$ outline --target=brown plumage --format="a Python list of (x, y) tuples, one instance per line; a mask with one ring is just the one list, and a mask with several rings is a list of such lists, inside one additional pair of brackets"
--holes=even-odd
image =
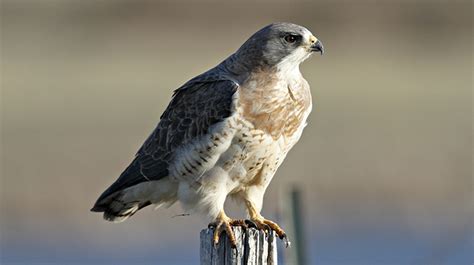
[(287, 90), (281, 89), (278, 84), (279, 81), (276, 69), (269, 69), (265, 70), (259, 70), (250, 76), (247, 87), (242, 87), (240, 95), (240, 103), (243, 110), (242, 115), (258, 129), (263, 131), (271, 136), (275, 140), (282, 136), (291, 137), (297, 130), (304, 119), (304, 112), (309, 109), (311, 102), (311, 96), (308, 83), (303, 79), (296, 83), (287, 85)]

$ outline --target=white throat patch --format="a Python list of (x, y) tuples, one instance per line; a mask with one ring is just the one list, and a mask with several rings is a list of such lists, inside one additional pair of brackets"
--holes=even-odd
[(277, 65), (278, 73), (283, 76), (294, 77), (300, 76), (301, 74), (299, 70), (299, 65), (310, 56), (310, 53), (303, 47), (299, 47), (292, 53), (286, 57), (279, 63)]

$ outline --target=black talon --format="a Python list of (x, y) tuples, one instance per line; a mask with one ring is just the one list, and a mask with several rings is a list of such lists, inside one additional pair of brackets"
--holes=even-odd
[(278, 237), (282, 240), (285, 239), (287, 239), (287, 236), (284, 232), (283, 234)]
[(248, 228), (253, 228), (258, 229), (258, 227), (256, 223), (251, 220), (247, 219), (246, 221), (245, 219), (245, 222)]
[(271, 232), (272, 230), (272, 229), (269, 225), (265, 224), (262, 225), (263, 229), (262, 230), (266, 232)]
[(208, 229), (215, 228), (216, 228), (216, 224), (212, 223), (209, 223), (208, 225)]
[(283, 235), (279, 236), (282, 241), (284, 242), (285, 246), (285, 248), (287, 248), (291, 247), (291, 243), (288, 239), (287, 235), (285, 234), (281, 234)]

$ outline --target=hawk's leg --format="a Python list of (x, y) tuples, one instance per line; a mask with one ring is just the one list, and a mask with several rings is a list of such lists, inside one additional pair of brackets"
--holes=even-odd
[(269, 231), (270, 229), (274, 230), (277, 235), (284, 241), (286, 247), (289, 247), (291, 243), (290, 242), (284, 230), (276, 223), (270, 220), (264, 218), (259, 212), (253, 203), (247, 200), (246, 204), (251, 221), (256, 225), (258, 229), (265, 231)]
[(235, 236), (232, 229), (232, 226), (241, 226), (247, 229), (247, 225), (245, 221), (246, 220), (242, 220), (236, 219), (235, 220), (228, 217), (222, 209), (214, 222), (209, 224), (209, 227), (214, 227), (214, 231), (213, 238), (214, 245), (218, 245), (220, 236), (224, 231), (226, 233), (229, 239), (232, 248), (236, 248), (236, 241)]

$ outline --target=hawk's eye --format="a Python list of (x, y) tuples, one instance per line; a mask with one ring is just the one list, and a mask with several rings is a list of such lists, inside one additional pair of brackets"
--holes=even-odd
[(291, 35), (286, 35), (284, 38), (286, 42), (291, 43), (295, 43), (298, 38), (298, 36), (297, 35), (293, 35), (289, 34)]

